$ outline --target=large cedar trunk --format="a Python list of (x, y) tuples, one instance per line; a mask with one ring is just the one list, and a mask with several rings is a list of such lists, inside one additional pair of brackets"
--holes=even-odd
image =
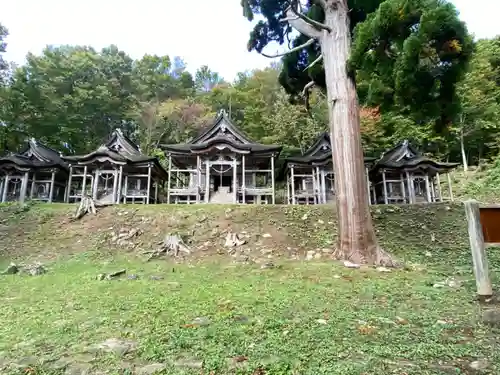
[(392, 265), (392, 260), (378, 245), (370, 212), (368, 188), (364, 164), (364, 157), (362, 148), (358, 100), (355, 85), (347, 70), (347, 63), (350, 53), (351, 36), (350, 32), (347, 0), (324, 0), (325, 8), (325, 24), (331, 28), (331, 32), (323, 34), (321, 41), (326, 79), (332, 149), (333, 165), (335, 180), (335, 189), (337, 198), (338, 238), (336, 255), (341, 259), (345, 259), (357, 263), (380, 264)]

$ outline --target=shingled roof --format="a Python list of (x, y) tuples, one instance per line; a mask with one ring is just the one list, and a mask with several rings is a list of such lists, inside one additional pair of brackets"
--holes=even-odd
[(214, 122), (190, 142), (185, 144), (173, 144), (161, 146), (164, 150), (173, 154), (193, 154), (202, 153), (210, 150), (215, 146), (219, 147), (224, 145), (236, 152), (245, 153), (275, 153), (279, 154), (282, 150), (282, 146), (274, 145), (264, 145), (253, 141), (244, 134), (238, 128), (227, 116), (225, 112), (221, 111), (215, 119)]
[(28, 140), (28, 141), (24, 149), (18, 153), (12, 153), (4, 157), (0, 158), (0, 165), (11, 164), (20, 168), (33, 169), (54, 168), (67, 169), (68, 167), (59, 152), (51, 148), (32, 138)]

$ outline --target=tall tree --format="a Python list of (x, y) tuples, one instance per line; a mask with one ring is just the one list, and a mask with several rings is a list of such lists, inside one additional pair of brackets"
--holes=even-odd
[(195, 74), (195, 86), (198, 91), (203, 92), (208, 92), (218, 85), (224, 82), (223, 78), (218, 73), (211, 70), (208, 66), (204, 65), (197, 70)]
[(5, 82), (5, 78), (6, 78), (5, 74), (9, 67), (8, 62), (4, 60), (2, 54), (6, 52), (6, 49), (7, 45), (5, 40), (8, 35), (8, 30), (1, 23), (0, 25), (0, 85), (4, 84)]
[[(374, 87), (378, 86), (392, 94), (382, 96), (383, 101), (412, 109), (418, 109), (424, 115), (446, 107), (454, 97), (454, 86), (467, 60), (469, 39), (464, 24), (459, 21), (454, 7), (442, 0), (360, 0), (309, 0), (305, 3), (299, 0), (242, 0), (244, 15), (251, 21), (256, 13), (265, 18), (258, 22), (250, 36), (249, 49), (261, 52), (270, 41), (282, 44), (294, 29), (300, 33), (293, 49), (282, 55), (291, 55), (285, 60), (281, 80), (287, 90), (296, 93), (317, 85), (327, 90), (337, 203), (338, 231), (337, 257), (361, 263), (394, 265), (393, 259), (378, 245), (369, 209), (366, 178), (364, 172), (358, 101), (355, 85), (355, 71), (372, 71)], [(443, 111), (441, 118), (447, 124), (449, 111)], [(354, 28), (355, 39), (351, 54), (351, 32)]]

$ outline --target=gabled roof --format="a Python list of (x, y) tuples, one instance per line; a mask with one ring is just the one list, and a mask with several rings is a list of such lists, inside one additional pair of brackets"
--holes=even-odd
[(131, 141), (128, 137), (124, 135), (121, 129), (115, 129), (108, 138), (106, 142), (90, 153), (83, 155), (64, 156), (63, 159), (72, 162), (88, 161), (97, 157), (107, 157), (112, 160), (121, 163), (136, 163), (152, 161), (156, 160), (156, 158), (142, 154), (138, 146)]
[(90, 163), (95, 159), (104, 157), (109, 159), (113, 162), (120, 164), (127, 164), (132, 165), (150, 162), (154, 164), (157, 173), (163, 177), (167, 177), (167, 173), (159, 163), (158, 159), (155, 157), (144, 155), (136, 144), (119, 129), (115, 129), (110, 135), (106, 142), (90, 153), (84, 155), (64, 156), (63, 159), (71, 163)]
[[(319, 135), (309, 149), (304, 152), (301, 156), (293, 156), (286, 159), (286, 164), (291, 164), (310, 165), (323, 164), (332, 161), (331, 139), (329, 133), (324, 132), (319, 134)], [(375, 160), (375, 158), (365, 157), (364, 160), (366, 164)]]
[(215, 119), (214, 122), (196, 137), (188, 143), (184, 144), (166, 145), (161, 145), (166, 151), (178, 154), (194, 154), (208, 151), (214, 147), (220, 149), (228, 148), (236, 152), (243, 153), (268, 153), (273, 152), (278, 153), (282, 151), (282, 146), (274, 145), (265, 145), (254, 142), (249, 138), (229, 119), (224, 111), (221, 111)]
[(67, 169), (67, 165), (63, 160), (61, 154), (57, 151), (41, 143), (33, 138), (28, 140), (28, 141), (24, 149), (18, 153), (12, 153), (4, 157), (0, 158), (0, 164), (8, 164), (10, 163), (22, 168), (30, 168), (34, 169), (47, 168), (54, 168)]
[(460, 163), (447, 163), (436, 161), (420, 153), (417, 149), (412, 146), (408, 140), (404, 140), (392, 148), (385, 152), (379, 160), (374, 164), (373, 171), (384, 168), (391, 169), (415, 168), (421, 165), (429, 165), (436, 169), (440, 169), (444, 170), (456, 168)]

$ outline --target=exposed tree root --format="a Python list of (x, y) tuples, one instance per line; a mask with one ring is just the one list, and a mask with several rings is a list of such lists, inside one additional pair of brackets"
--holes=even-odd
[(348, 252), (344, 251), (339, 247), (335, 250), (332, 256), (334, 259), (346, 261), (353, 265), (362, 265), (362, 264), (379, 266), (395, 268), (399, 268), (403, 265), (390, 254), (384, 250), (380, 246), (376, 246), (366, 252), (370, 255), (369, 256), (365, 256), (362, 251), (357, 249), (353, 251)]

